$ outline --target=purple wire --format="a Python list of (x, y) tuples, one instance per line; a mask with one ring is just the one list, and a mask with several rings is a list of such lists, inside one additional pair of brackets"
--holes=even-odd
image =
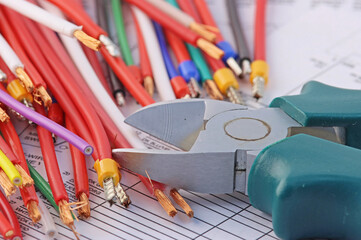
[(58, 136), (62, 138), (77, 148), (81, 151), (86, 155), (91, 155), (93, 151), (93, 147), (84, 140), (75, 134), (44, 116), (38, 113), (27, 107), (13, 98), (7, 93), (0, 89), (0, 102), (1, 102), (10, 107), (28, 119), (34, 122), (40, 126), (54, 133)]

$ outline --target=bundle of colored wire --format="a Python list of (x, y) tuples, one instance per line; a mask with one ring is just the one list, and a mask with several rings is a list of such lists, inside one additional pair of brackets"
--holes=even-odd
[(22, 239), (22, 235), (19, 223), (17, 218), (10, 204), (6, 198), (0, 190), (0, 209), (10, 223), (14, 231), (12, 238), (13, 239), (19, 240)]
[[(151, 3), (165, 13), (167, 13), (169, 16), (174, 18), (183, 25), (191, 29), (195, 32), (197, 33), (204, 38), (211, 42), (215, 42), (216, 36), (213, 32), (208, 31), (209, 27), (198, 23), (189, 15), (182, 11), (181, 11), (176, 7), (163, 0), (146, 0)], [(215, 31), (217, 29), (211, 28)]]
[(151, 18), (155, 21), (159, 23), (163, 27), (171, 31), (179, 37), (185, 41), (191, 44), (200, 48), (213, 58), (219, 59), (223, 56), (224, 52), (210, 42), (202, 38), (197, 34), (174, 19), (165, 13), (161, 11), (156, 7), (150, 3), (146, 1), (140, 0), (125, 0), (128, 2), (139, 8)]
[(39, 209), (42, 215), (42, 217), (41, 222), (43, 226), (43, 231), (47, 237), (51, 239), (55, 238), (58, 234), (54, 221), (48, 209), (45, 205), (43, 201), (42, 201), (39, 196)]
[(154, 92), (154, 85), (153, 74), (150, 61), (146, 47), (144, 38), (137, 19), (133, 11), (131, 11), (132, 15), (132, 18), (134, 22), (136, 30), (138, 43), (138, 47), (140, 60), (140, 67), (143, 79), (144, 85), (145, 88), (150, 95), (153, 96)]
[[(225, 67), (224, 63), (222, 61), (214, 59), (204, 54), (205, 59), (209, 64), (213, 71), (213, 78), (218, 87), (222, 94), (227, 95), (232, 103), (240, 104), (244, 104), (242, 98), (238, 92), (236, 91), (239, 87), (237, 80), (231, 70)], [(199, 15), (198, 12), (193, 4), (193, 1), (189, 0), (179, 0), (180, 5), (184, 11), (185, 11), (196, 19), (197, 22), (202, 20)]]
[(267, 0), (257, 0), (256, 7), (255, 21), (254, 40), (254, 60), (251, 65), (252, 72), (250, 76), (250, 80), (253, 86), (252, 92), (254, 97), (258, 99), (262, 97), (264, 92), (264, 87), (268, 80), (268, 65), (266, 62), (266, 46), (265, 39), (266, 35), (265, 28), (265, 19)]
[(0, 35), (0, 57), (4, 60), (6, 64), (12, 72), (13, 74), (17, 75), (29, 92), (33, 92), (34, 86), (32, 82), (29, 77), (24, 70), (24, 66), (16, 54), (1, 34)]
[(20, 0), (0, 0), (0, 4), (2, 4), (16, 11), (29, 18), (42, 24), (47, 26), (55, 31), (66, 35), (70, 37), (75, 37), (85, 45), (90, 48), (97, 50), (100, 48), (100, 41), (93, 38), (84, 33), (81, 29), (82, 27), (74, 24), (68, 21), (55, 16), (49, 13), (43, 9), (37, 6), (26, 1)]
[[(20, 165), (27, 175), (31, 175), (30, 174), (26, 161), (21, 143), (16, 131), (12, 123), (8, 122), (9, 123), (1, 123), (0, 126), (1, 131), (5, 139), (18, 159), (20, 160)], [(41, 218), (41, 215), (38, 209), (38, 199), (35, 190), (34, 185), (33, 185), (22, 188), (20, 188), (20, 192), (24, 203), (28, 211), (30, 217), (34, 223), (38, 222)]]
[[(217, 46), (224, 51), (224, 55), (222, 59), (234, 72), (237, 76), (241, 77), (242, 75), (242, 70), (238, 64), (236, 60), (239, 58), (238, 54), (232, 47), (229, 42), (225, 41), (221, 33), (219, 32), (217, 33), (216, 42)], [(213, 27), (217, 28), (217, 26), (209, 9), (205, 0), (195, 0), (194, 3), (203, 22), (203, 23)]]
[[(212, 79), (212, 77), (210, 71), (206, 62), (200, 50), (191, 45), (187, 43), (186, 42), (186, 46), (190, 55), (196, 66), (199, 71), (203, 86), (208, 94), (212, 99), (223, 100), (223, 96), (222, 95), (219, 91), (215, 83)], [(179, 1), (179, 6), (176, 0), (167, 0), (169, 3), (178, 8), (182, 8), (183, 12), (187, 12), (184, 8), (184, 7), (182, 2), (186, 2), (184, 1)], [(202, 22), (197, 20), (196, 20), (196, 22)]]
[[(108, 136), (109, 140), (114, 141), (119, 141), (121, 145), (124, 145), (126, 141), (122, 134), (116, 134), (113, 129), (117, 129), (115, 125), (98, 101), (87, 85), (85, 81), (82, 77), (78, 70), (72, 62), (72, 61), (64, 47), (54, 32), (48, 29), (43, 28), (39, 25), (42, 31), (47, 38), (53, 45), (53, 49), (57, 51), (58, 57), (63, 60), (63, 62), (72, 75), (74, 80), (81, 89), (86, 96), (90, 103), (96, 111), (103, 124)], [(67, 116), (71, 116), (75, 111), (71, 111), (69, 114), (67, 111)], [(63, 100), (65, 97), (64, 95), (60, 95), (63, 97), (59, 100)], [(76, 127), (79, 131), (78, 125)], [(72, 64), (66, 64), (70, 62)], [(64, 105), (68, 107), (68, 104)], [(79, 121), (75, 122), (78, 123)]]
[(243, 30), (241, 23), (240, 25), (240, 20), (237, 9), (236, 1), (232, 0), (226, 0), (227, 8), (230, 19), (232, 31), (236, 41), (236, 46), (238, 51), (237, 51), (240, 56), (239, 60), (239, 64), (242, 68), (243, 75), (249, 75), (251, 72), (251, 58), (249, 50)]
[[(96, 1), (98, 24), (107, 31), (112, 41), (117, 45), (119, 45), (119, 41), (117, 35), (116, 26), (115, 28), (114, 18), (112, 10), (112, 5), (110, 1)], [(115, 75), (111, 68), (107, 64), (103, 58), (103, 69), (107, 74), (108, 80), (110, 84), (113, 96), (118, 106), (122, 107), (125, 103), (125, 90), (124, 86), (120, 81)]]
[(158, 23), (154, 22), (155, 31), (157, 35), (164, 61), (170, 80), (173, 90), (177, 98), (189, 98), (191, 93), (183, 77), (180, 76), (174, 66), (171, 58), (169, 54), (163, 32), (161, 27)]
[(136, 8), (137, 7), (131, 6), (132, 10), (136, 18), (139, 25), (141, 31), (144, 37), (145, 45), (147, 50), (151, 65), (154, 76), (155, 83), (159, 94), (162, 101), (172, 100), (175, 99), (175, 96), (170, 83), (165, 65), (164, 64), (161, 51), (154, 28), (151, 21), (143, 12)]
[(4, 215), (0, 210), (0, 233), (3, 237), (5, 239), (11, 238), (14, 234), (14, 230), (7, 218)]
[(59, 212), (59, 208), (54, 199), (49, 183), (36, 171), (34, 167), (33, 168), (29, 162), (27, 162), (27, 163), (29, 170), (31, 176), (34, 180), (35, 185), (37, 189), (41, 192), (54, 208), (57, 212)]
[(14, 99), (4, 91), (0, 90), (0, 102), (4, 103), (18, 112), (25, 117), (59, 136), (73, 145), (83, 152), (85, 155), (89, 155), (93, 152), (93, 148), (86, 142), (78, 136), (72, 133), (66, 129), (43, 116), (28, 108)]
[[(55, 201), (59, 208), (60, 217), (63, 223), (67, 226), (74, 231), (74, 222), (70, 210), (69, 199), (63, 183), (60, 171), (57, 162), (54, 146), (50, 132), (40, 126), (37, 126), (37, 130), (40, 144), (44, 162), (48, 178), (52, 191)], [(45, 111), (43, 107), (35, 103), (34, 107), (39, 114), (45, 115)]]
[[(146, 105), (154, 103), (154, 100), (150, 96), (145, 90), (140, 83), (136, 81), (131, 73), (120, 57), (114, 57), (115, 54), (111, 54), (112, 51), (109, 51), (106, 44), (103, 45), (106, 47), (101, 47), (100, 51), (104, 58), (117, 76), (122, 82), (131, 95), (142, 105)], [(59, 0), (49, 0), (58, 6), (70, 16), (73, 20), (82, 22), (83, 25), (95, 24), (88, 16), (86, 22), (84, 17), (77, 18), (84, 15), (87, 16), (85, 12), (80, 5), (76, 4), (71, 1), (65, 0), (57, 1)], [(63, 14), (55, 7), (51, 4), (45, 1), (38, 1), (42, 6), (49, 11), (59, 16), (63, 16)], [(67, 3), (71, 8), (65, 7)], [(97, 28), (102, 30), (100, 27)], [(105, 36), (104, 34), (100, 36)]]
[(178, 64), (178, 69), (181, 75), (187, 82), (191, 93), (191, 97), (196, 98), (200, 97), (202, 93), (197, 81), (200, 81), (200, 75), (197, 68), (194, 63), (190, 58), (190, 56), (182, 40), (180, 39), (170, 31), (166, 30), (165, 35), (170, 46), (172, 50), (176, 57)]
[[(70, 151), (71, 153), (74, 176), (75, 188), (75, 194), (79, 202), (85, 202), (84, 206), (79, 208), (78, 209), (79, 216), (84, 219), (90, 218), (89, 190), (89, 186), (88, 179), (87, 168), (84, 155), (78, 150), (72, 146), (70, 146)], [(66, 125), (69, 130), (76, 133), (76, 130), (70, 119), (66, 117)]]
[(115, 25), (117, 30), (117, 33), (123, 58), (124, 58), (125, 63), (129, 66), (130, 65), (134, 65), (134, 61), (131, 53), (128, 41), (126, 34), (122, 10), (122, 1), (120, 0), (111, 0), (112, 7)]

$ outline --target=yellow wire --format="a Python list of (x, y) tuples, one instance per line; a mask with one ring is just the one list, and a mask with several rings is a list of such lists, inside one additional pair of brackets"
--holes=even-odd
[(22, 184), (22, 179), (20, 174), (12, 163), (6, 155), (0, 149), (0, 168), (3, 169), (3, 170), (10, 180), (14, 185), (18, 186)]

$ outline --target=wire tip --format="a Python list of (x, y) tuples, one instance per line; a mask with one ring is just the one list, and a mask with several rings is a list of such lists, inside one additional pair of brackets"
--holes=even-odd
[(256, 76), (252, 81), (253, 85), (252, 89), (252, 93), (255, 99), (256, 97), (257, 101), (258, 99), (263, 97), (265, 84), (265, 79), (262, 77)]
[(171, 202), (169, 198), (160, 190), (158, 189), (154, 189), (154, 194), (160, 204), (169, 216), (174, 217), (177, 213), (177, 211), (174, 206)]
[(74, 37), (75, 37), (86, 46), (96, 51), (97, 51), (100, 49), (101, 45), (101, 41), (98, 40), (86, 34), (84, 31), (80, 30), (77, 30), (73, 32)]
[(208, 26), (206, 27), (205, 25), (197, 23), (198, 22), (192, 22), (189, 26), (189, 28), (201, 36), (205, 39), (211, 42), (214, 42), (216, 39), (216, 34), (212, 32), (210, 32)]
[(170, 194), (173, 199), (184, 211), (190, 218), (193, 218), (194, 214), (193, 210), (191, 208), (188, 204), (180, 194), (177, 190), (178, 189), (171, 189)]
[(36, 223), (40, 221), (41, 219), (41, 214), (39, 210), (37, 202), (33, 201), (31, 201), (27, 204), (27, 208), (29, 215), (29, 216), (34, 224), (35, 223)]
[(227, 95), (231, 102), (235, 104), (245, 105), (245, 104), (240, 93), (233, 87), (229, 87), (227, 90)]
[(196, 45), (210, 56), (213, 58), (217, 59), (217, 60), (221, 59), (224, 54), (224, 52), (216, 46), (210, 42), (202, 38), (199, 38), (196, 43)]
[(17, 170), (19, 173), (22, 179), (22, 187), (29, 187), (33, 185), (34, 185), (34, 181), (30, 176), (24, 169), (21, 165), (17, 164), (14, 165)]
[(144, 79), (144, 87), (148, 94), (152, 97), (153, 97), (154, 93), (154, 81), (152, 77), (150, 76), (146, 76)]
[(219, 90), (216, 84), (213, 80), (208, 80), (210, 79), (206, 80), (204, 84), (204, 88), (205, 88), (208, 95), (213, 99), (219, 100), (223, 100), (224, 99), (223, 96)]
[(79, 218), (83, 219), (87, 219), (90, 218), (91, 215), (90, 210), (90, 206), (88, 197), (84, 192), (80, 194), (79, 198), (79, 202), (83, 202), (84, 204), (80, 207), (78, 209)]

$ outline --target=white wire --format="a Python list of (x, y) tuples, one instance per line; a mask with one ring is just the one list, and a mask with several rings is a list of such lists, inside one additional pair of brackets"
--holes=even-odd
[(167, 71), (165, 66), (160, 48), (154, 28), (154, 27), (151, 21), (142, 11), (135, 7), (131, 5), (131, 10), (133, 11), (136, 18), (140, 27), (145, 43), (153, 74), (155, 83), (160, 97), (162, 101), (172, 100), (176, 99), (172, 88), (170, 82)]
[(180, 23), (186, 27), (189, 27), (191, 24), (192, 23), (196, 22), (195, 21), (192, 17), (179, 9), (175, 7), (169, 3), (163, 0), (146, 0), (150, 3), (166, 14), (173, 18), (174, 18)]
[[(88, 86), (96, 97), (97, 99), (119, 130), (131, 145), (135, 148), (146, 148), (143, 143), (138, 137), (134, 130), (128, 125), (124, 122), (125, 118), (119, 109), (113, 101), (101, 83), (89, 62), (80, 45), (75, 39), (62, 35), (60, 37), (69, 54), (78, 68), (83, 77), (86, 81)], [(51, 12), (59, 16), (64, 17), (62, 13), (58, 8), (51, 4), (45, 1), (39, 1), (42, 7)]]
[(78, 26), (66, 20), (54, 15), (35, 5), (26, 1), (22, 0), (0, 0), (0, 4), (2, 4), (35, 21), (46, 26), (59, 33), (65, 34), (70, 37), (73, 37), (73, 33), (77, 30), (81, 30), (83, 28), (80, 26)]
[(4, 61), (11, 71), (16, 75), (16, 69), (19, 67), (24, 68), (24, 66), (14, 51), (2, 35), (0, 33), (0, 56)]
[(43, 226), (45, 235), (49, 238), (47, 239), (52, 239), (56, 237), (58, 235), (58, 231), (56, 228), (53, 218), (52, 218), (48, 209), (43, 202), (38, 193), (37, 192), (39, 202), (38, 207), (40, 211), (41, 215), (41, 222)]

